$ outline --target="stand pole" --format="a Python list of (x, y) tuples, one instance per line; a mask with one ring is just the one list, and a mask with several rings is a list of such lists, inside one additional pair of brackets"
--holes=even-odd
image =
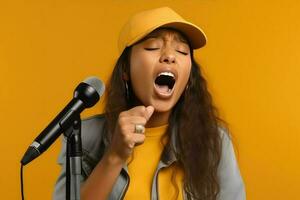
[(66, 168), (67, 166), (66, 173), (66, 199), (69, 200), (80, 200), (80, 196), (81, 170), (82, 149), (81, 136), (81, 120), (79, 116), (74, 122), (71, 128), (65, 132), (65, 136), (67, 137), (67, 153), (66, 157), (67, 163)]

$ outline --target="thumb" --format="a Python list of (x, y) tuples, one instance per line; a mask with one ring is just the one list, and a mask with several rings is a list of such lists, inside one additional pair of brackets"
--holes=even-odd
[(148, 106), (147, 108), (146, 106), (147, 114), (147, 119), (148, 121), (154, 112), (154, 107), (152, 106)]

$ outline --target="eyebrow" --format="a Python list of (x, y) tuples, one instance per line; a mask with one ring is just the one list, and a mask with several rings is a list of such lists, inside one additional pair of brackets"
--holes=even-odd
[[(156, 38), (154, 39), (159, 38), (164, 38), (160, 35), (162, 34), (156, 33), (151, 33), (148, 35), (143, 39), (141, 40), (144, 41), (151, 38)], [(182, 42), (188, 45), (189, 45), (188, 41), (181, 36), (179, 35), (175, 35), (175, 37), (174, 37), (176, 41)]]

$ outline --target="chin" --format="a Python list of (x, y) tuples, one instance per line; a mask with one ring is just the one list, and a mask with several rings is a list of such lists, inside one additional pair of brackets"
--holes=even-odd
[(174, 108), (175, 104), (172, 102), (156, 101), (151, 104), (154, 108), (156, 113), (157, 112), (169, 112)]

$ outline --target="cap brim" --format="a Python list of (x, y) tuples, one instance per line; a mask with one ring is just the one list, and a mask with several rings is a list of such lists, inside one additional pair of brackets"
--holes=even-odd
[(130, 46), (134, 44), (145, 37), (147, 35), (153, 31), (158, 28), (171, 28), (175, 29), (179, 31), (185, 35), (189, 41), (193, 49), (197, 49), (203, 47), (206, 43), (207, 39), (205, 34), (203, 30), (202, 32), (202, 29), (195, 25), (191, 23), (184, 21), (181, 22), (177, 21), (178, 22), (174, 22), (163, 24), (158, 25), (151, 28), (146, 31), (144, 31), (142, 35), (139, 35), (126, 45), (129, 46)]

